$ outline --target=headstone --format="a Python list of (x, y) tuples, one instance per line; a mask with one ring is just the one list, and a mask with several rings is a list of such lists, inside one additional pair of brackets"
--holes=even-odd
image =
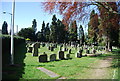
[(36, 42), (33, 47), (33, 56), (38, 56), (38, 46)]
[(96, 52), (95, 48), (94, 50), (93, 48), (93, 54), (97, 53)]
[(69, 48), (68, 53), (71, 54), (71, 49), (70, 50)]
[(51, 50), (52, 51), (54, 51), (54, 47), (52, 45)]
[(64, 58), (64, 52), (63, 51), (59, 51), (59, 59), (63, 60)]
[(38, 48), (40, 48), (40, 43), (38, 41)]
[(49, 45), (48, 50), (51, 50), (51, 47)]
[(51, 54), (50, 57), (50, 61), (55, 61), (56, 59), (56, 54)]
[(32, 53), (32, 51), (33, 47), (28, 47), (28, 53)]
[(66, 59), (70, 59), (70, 54), (66, 54)]
[(62, 51), (62, 47), (60, 45), (60, 51)]
[(40, 55), (39, 58), (39, 62), (47, 62), (47, 54), (42, 54), (44, 55)]
[(57, 48), (57, 44), (55, 44), (55, 48)]
[(90, 53), (89, 49), (86, 49), (86, 54), (90, 54)]
[(43, 42), (42, 47), (45, 47), (45, 43), (44, 44)]
[(82, 50), (79, 50), (76, 54), (77, 59), (78, 58), (81, 58), (82, 56)]

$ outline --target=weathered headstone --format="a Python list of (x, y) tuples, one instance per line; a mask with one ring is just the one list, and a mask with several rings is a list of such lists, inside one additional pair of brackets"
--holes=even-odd
[(55, 48), (57, 48), (57, 44), (56, 43)]
[(66, 59), (70, 59), (70, 54), (66, 54)]
[(38, 41), (38, 48), (40, 48), (40, 43)]
[(62, 51), (62, 47), (60, 45), (60, 51)]
[(95, 48), (94, 50), (93, 48), (93, 54), (97, 53), (96, 52)]
[(43, 42), (42, 47), (45, 47), (45, 43), (44, 44)]
[(48, 50), (51, 50), (51, 47), (49, 45)]
[(54, 47), (52, 45), (51, 50), (52, 51), (54, 51)]
[(44, 55), (40, 55), (39, 58), (39, 62), (47, 62), (47, 54), (42, 54)]
[(50, 61), (55, 61), (56, 59), (56, 54), (51, 54), (50, 57)]
[(69, 48), (68, 53), (71, 54), (71, 49), (70, 50)]
[(89, 49), (86, 49), (86, 54), (90, 54), (90, 53)]
[(33, 47), (28, 47), (28, 50), (26, 50), (30, 53), (32, 53), (32, 51)]
[(59, 59), (62, 59), (60, 60), (64, 59), (64, 52), (63, 51), (59, 51)]
[(77, 59), (78, 58), (81, 58), (82, 56), (82, 50), (79, 50), (76, 54)]
[(38, 56), (38, 46), (36, 42), (33, 46), (33, 56)]

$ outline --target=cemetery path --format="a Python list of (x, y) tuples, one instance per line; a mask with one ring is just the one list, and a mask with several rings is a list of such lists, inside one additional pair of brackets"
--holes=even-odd
[(111, 65), (112, 59), (112, 57), (108, 56), (110, 57), (105, 58), (107, 59), (99, 60), (97, 63), (97, 65), (94, 65), (92, 70), (90, 72), (92, 73), (90, 77), (88, 78), (93, 79), (107, 79), (108, 75), (109, 77), (109, 73), (108, 69)]

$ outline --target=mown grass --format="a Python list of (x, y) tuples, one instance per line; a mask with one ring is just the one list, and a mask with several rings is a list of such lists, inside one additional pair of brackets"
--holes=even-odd
[[(116, 51), (118, 50), (114, 50), (114, 53), (104, 54), (98, 57), (87, 57), (77, 58), (76, 59), (75, 54), (77, 51), (76, 49), (69, 47), (70, 50), (70, 48), (72, 49), (72, 53), (70, 54), (72, 59), (66, 60), (62, 60), (50, 62), (44, 63), (39, 63), (38, 58), (39, 57), (34, 57), (33, 58), (32, 53), (26, 53), (26, 56), (24, 60), (24, 69), (22, 74), (20, 78), (20, 80), (27, 79), (56, 79), (63, 76), (64, 77), (66, 77), (68, 79), (88, 79), (86, 78), (90, 76), (90, 75), (89, 71), (95, 69), (91, 67), (93, 66), (94, 64), (94, 66), (98, 64), (99, 60), (104, 59), (108, 56), (116, 56)], [(60, 75), (59, 77), (52, 78), (46, 74), (37, 69), (37, 67), (43, 67), (52, 71)], [(52, 52), (46, 47), (41, 47), (39, 50), (39, 55), (44, 53), (42, 52), (44, 52), (49, 55), (48, 56), (48, 58), (50, 54), (58, 54), (59, 48), (59, 47), (55, 49), (56, 50)], [(116, 70), (115, 77), (115, 79), (118, 79), (118, 73), (117, 75), (118, 70), (117, 68), (119, 67), (114, 67), (110, 66), (112, 67), (108, 68), (108, 73), (110, 73), (109, 77), (108, 75), (107, 78), (108, 79), (112, 79), (112, 77), (114, 70)], [(16, 69), (11, 69), (14, 70), (20, 70), (18, 69), (17, 68), (18, 67), (13, 67)], [(9, 78), (13, 78), (16, 76), (11, 76), (13, 75), (9, 76)], [(113, 61), (113, 65), (116, 65), (114, 64), (118, 61)], [(19, 47), (19, 49), (24, 49), (21, 47)], [(65, 52), (66, 55), (69, 52)], [(19, 76), (18, 74), (17, 76)]]

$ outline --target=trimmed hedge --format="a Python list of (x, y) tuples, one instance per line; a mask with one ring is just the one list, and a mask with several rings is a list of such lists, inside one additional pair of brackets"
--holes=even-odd
[[(5, 64), (9, 64), (10, 62), (10, 58), (11, 54), (10, 56), (11, 43), (11, 36), (9, 35), (0, 35), (0, 39), (2, 39), (2, 58), (3, 66)], [(16, 47), (21, 44), (24, 43), (25, 43), (25, 39), (21, 37), (17, 36), (14, 36), (14, 53), (16, 48)]]
[[(9, 50), (10, 50), (11, 46), (11, 39), (10, 35), (0, 35), (0, 38), (2, 38), (2, 54)], [(14, 36), (14, 47), (15, 47), (20, 44), (25, 42), (25, 39), (21, 37), (17, 36)]]

